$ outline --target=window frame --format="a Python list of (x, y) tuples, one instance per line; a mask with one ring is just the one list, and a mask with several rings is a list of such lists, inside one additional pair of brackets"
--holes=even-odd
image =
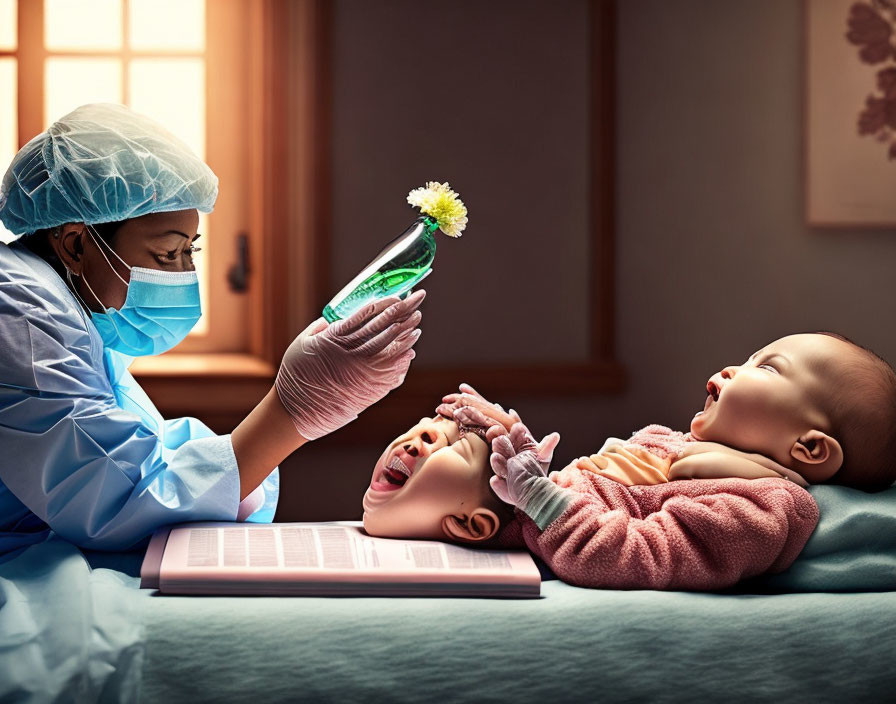
[[(263, 302), (276, 299), (285, 289), (287, 269), (283, 253), (288, 228), (282, 227), (290, 213), (284, 181), (289, 167), (279, 156), (289, 152), (287, 124), (290, 98), (285, 67), (290, 49), (288, 31), (293, 19), (309, 24), (308, 39), (315, 40), (325, 5), (319, 0), (215, 0), (207, 5), (207, 25), (214, 15), (244, 16), (248, 80), (243, 81), (241, 106), (246, 107), (247, 139), (262, 145), (260, 149), (245, 148), (246, 157), (241, 159), (249, 173), (248, 216), (252, 266), (246, 298), (248, 331), (245, 347), (240, 353), (183, 352), (136, 360), (131, 369), (166, 416), (183, 410), (212, 419), (218, 430), (230, 429), (241, 420), (271, 387), (277, 364), (288, 342), (283, 309), (273, 310)], [(44, 70), (46, 58), (56, 55), (111, 55), (122, 59), (159, 55), (190, 55), (190, 51), (155, 52), (142, 50), (52, 51), (44, 46), (44, 0), (18, 1), (17, 6), (17, 44), (9, 54), (17, 59), (17, 134), (19, 146), (24, 144), (45, 125)], [(221, 231), (222, 249), (227, 246), (226, 234), (232, 236), (244, 214), (223, 216), (234, 222), (222, 222), (220, 212), (210, 215), (213, 231)], [(213, 51), (228, 51), (228, 46), (214, 46), (215, 38), (206, 36), (206, 61), (213, 61)], [(207, 71), (206, 104), (213, 107), (208, 98), (212, 71)], [(127, 32), (127, 2), (122, 17), (123, 31)], [(231, 391), (219, 399), (218, 388), (229, 387)], [(317, 45), (301, 47), (304, 52), (314, 54)], [(215, 278), (224, 276), (219, 258)]]
[[(326, 225), (329, 104), (327, 92), (329, 80), (327, 54), (330, 9), (326, 0), (244, 0), (249, 11), (246, 39), (250, 58), (250, 77), (245, 105), (249, 113), (249, 140), (258, 146), (249, 153), (250, 250), (248, 300), (248, 351), (241, 354), (201, 353), (169, 353), (160, 357), (136, 359), (132, 372), (165, 417), (194, 414), (217, 432), (230, 432), (270, 390), (281, 358), (291, 339), (289, 319), (314, 320), (320, 313), (313, 307), (324, 289), (322, 257), (315, 244)], [(297, 28), (299, 36), (290, 36), (290, 28)]]
[[(264, 0), (263, 20), (258, 28), (266, 88), (258, 97), (258, 133), (267, 136), (256, 182), (260, 187), (254, 198), (256, 219), (265, 235), (254, 279), (262, 284), (249, 306), (254, 312), (251, 338), (253, 359), (269, 367), (256, 366), (256, 376), (231, 368), (199, 374), (141, 375), (141, 382), (162, 411), (170, 415), (194, 413), (218, 430), (233, 428), (250, 409), (245, 401), (261, 398), (268, 389), (279, 360), (291, 340), (289, 320), (312, 322), (339, 282), (330, 280), (330, 185), (329, 136), (330, 114), (330, 7), (325, 0)], [(590, 97), (591, 118), (589, 179), (590, 309), (589, 354), (582, 362), (546, 361), (540, 364), (465, 365), (428, 367), (415, 365), (400, 388), (378, 403), (375, 413), (364, 413), (350, 425), (352, 443), (381, 442), (383, 428), (399, 427), (409, 419), (433, 414), (433, 394), (452, 389), (463, 380), (496, 397), (509, 398), (523, 394), (537, 398), (620, 394), (627, 385), (626, 373), (615, 352), (616, 0), (589, 0)], [(292, 27), (300, 36), (288, 36)], [(288, 75), (280, 69), (290, 66)]]
[[(214, 12), (241, 13), (247, 23), (242, 27), (248, 78), (243, 87), (241, 108), (246, 110), (246, 145), (243, 161), (248, 172), (247, 193), (228, 192), (226, 198), (246, 197), (250, 248), (246, 322), (246, 349), (239, 352), (177, 352), (135, 360), (130, 370), (165, 417), (194, 414), (219, 433), (231, 431), (271, 388), (279, 361), (292, 338), (288, 331), (290, 318), (314, 319), (313, 304), (322, 285), (318, 278), (321, 260), (313, 251), (313, 238), (289, 238), (291, 232), (317, 232), (322, 222), (326, 204), (313, 194), (326, 193), (326, 128), (329, 124), (325, 51), (329, 9), (326, 0), (209, 0), (207, 23)], [(43, 81), (34, 78), (50, 53), (44, 48), (44, 0), (33, 0), (23, 12), (20, 0), (17, 18), (18, 144), (24, 144), (43, 126)], [(238, 223), (220, 221), (213, 212), (209, 225), (224, 243)], [(228, 47), (215, 47), (215, 38), (207, 33), (207, 60), (214, 61), (214, 51), (226, 51)], [(291, 197), (299, 186), (310, 196), (300, 200)], [(207, 100), (212, 81), (213, 65), (206, 81)], [(290, 28), (299, 28), (302, 37), (290, 37)], [(217, 265), (216, 278), (224, 274)]]
[[(249, 19), (245, 33), (250, 59), (250, 79), (245, 104), (248, 111), (249, 136), (259, 147), (249, 152), (251, 253), (248, 298), (248, 351), (239, 354), (177, 353), (137, 360), (131, 370), (165, 417), (194, 414), (218, 432), (230, 432), (271, 388), (279, 361), (295, 333), (290, 321), (314, 321), (337, 282), (330, 281), (330, 20), (331, 6), (324, 0), (215, 0), (214, 2), (246, 2)], [(421, 414), (432, 414), (433, 390), (448, 391), (463, 379), (498, 397), (513, 397), (523, 392), (530, 397), (554, 397), (620, 393), (626, 387), (626, 372), (615, 356), (615, 222), (616, 0), (589, 0), (591, 138), (590, 143), (590, 308), (589, 355), (584, 361), (513, 365), (414, 367), (402, 386), (378, 404), (376, 414), (365, 413), (351, 425), (353, 442), (380, 441), (383, 427), (393, 427)], [(20, 14), (19, 52), (33, 45), (35, 27), (23, 27)], [(36, 89), (22, 85), (21, 71), (19, 91)]]
[[(617, 0), (589, 0), (590, 137), (589, 160), (589, 295), (590, 321), (588, 357), (576, 362), (546, 360), (539, 364), (464, 365), (429, 367), (413, 365), (404, 383), (377, 404), (375, 413), (362, 413), (346, 432), (354, 443), (381, 443), (387, 441), (382, 428), (404, 427), (409, 419), (434, 415), (434, 404), (440, 400), (432, 395), (453, 391), (463, 380), (493, 398), (508, 399), (523, 396), (527, 398), (551, 398), (618, 394), (626, 390), (627, 378), (625, 368), (615, 357), (615, 226), (616, 122), (616, 46)], [(316, 233), (327, 245), (330, 233), (322, 229)], [(345, 442), (346, 436), (336, 432), (333, 443)], [(326, 282), (324, 292), (336, 290), (332, 282)], [(319, 269), (329, 273), (329, 265)]]

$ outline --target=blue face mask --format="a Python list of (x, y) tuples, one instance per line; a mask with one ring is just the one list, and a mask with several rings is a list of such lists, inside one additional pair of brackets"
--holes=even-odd
[(106, 308), (85, 278), (84, 282), (94, 297), (106, 310), (102, 313), (91, 312), (91, 316), (105, 347), (133, 357), (161, 354), (181, 342), (195, 325), (201, 315), (198, 278), (195, 271), (167, 272), (146, 268), (129, 266), (109, 247), (110, 251), (130, 272), (130, 282), (125, 282), (105, 255), (99, 237), (94, 236), (90, 227), (92, 237), (112, 270), (127, 287), (126, 300), (120, 309)]

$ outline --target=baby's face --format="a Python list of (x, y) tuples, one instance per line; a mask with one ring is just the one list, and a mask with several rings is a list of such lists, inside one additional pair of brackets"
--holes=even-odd
[(708, 395), (703, 410), (697, 413), (691, 422), (691, 433), (696, 439), (721, 443), (746, 452), (759, 452), (789, 467), (791, 446), (797, 437), (811, 428), (825, 429), (827, 420), (818, 408), (817, 399), (826, 392), (822, 372), (829, 360), (852, 353), (845, 342), (829, 336), (814, 334), (800, 334), (785, 337), (775, 341), (753, 354), (744, 364), (727, 367), (713, 375), (707, 382)]
[(363, 500), (365, 530), (370, 534), (379, 536), (442, 539), (446, 538), (442, 525), (446, 516), (465, 516), (483, 504), (483, 497), (489, 490), (485, 473), (488, 468), (489, 445), (472, 431), (463, 435), (454, 421), (438, 416), (434, 418), (424, 418), (390, 444), (375, 465), (370, 485)]

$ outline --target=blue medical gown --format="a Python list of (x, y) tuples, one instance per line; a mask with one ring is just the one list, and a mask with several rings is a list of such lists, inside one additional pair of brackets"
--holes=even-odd
[[(0, 245), (0, 520), (0, 561), (27, 546), (45, 540), (52, 531), (80, 547), (120, 551), (136, 546), (162, 525), (198, 520), (235, 520), (240, 502), (238, 469), (229, 435), (218, 436), (194, 417), (165, 421), (126, 368), (132, 359), (106, 349), (88, 315), (52, 267), (21, 244)], [(245, 520), (271, 522), (279, 494), (279, 474), (276, 468), (262, 485), (264, 503)]]

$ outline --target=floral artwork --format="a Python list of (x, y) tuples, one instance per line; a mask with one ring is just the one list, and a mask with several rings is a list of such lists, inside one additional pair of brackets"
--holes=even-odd
[(831, 227), (895, 227), (896, 223), (896, 0), (805, 0), (806, 40), (806, 102), (805, 106), (806, 212), (809, 225)]
[(894, 24), (896, 17), (896, 0), (872, 0), (868, 2), (855, 2), (850, 8), (847, 21), (848, 29), (846, 37), (849, 42), (859, 47), (858, 55), (861, 61), (874, 66), (884, 65), (876, 72), (876, 86), (878, 93), (867, 96), (864, 108), (858, 117), (858, 130), (860, 135), (871, 136), (888, 146), (887, 153), (890, 160), (896, 159), (896, 46), (893, 42)]

